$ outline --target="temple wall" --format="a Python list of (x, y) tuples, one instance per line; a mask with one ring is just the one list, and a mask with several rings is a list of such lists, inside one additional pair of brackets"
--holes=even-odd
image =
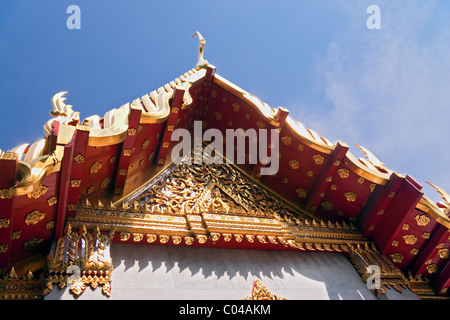
[[(368, 299), (377, 299), (367, 287), (346, 257), (338, 253), (227, 249), (191, 247), (112, 244), (111, 253), (114, 269), (112, 273), (111, 299), (212, 299), (239, 300), (250, 295), (254, 281), (259, 280), (272, 293), (288, 299), (349, 299), (353, 300)], [(102, 293), (100, 287), (94, 290), (88, 287), (78, 299), (108, 299)], [(410, 290), (403, 290), (403, 295), (389, 289), (385, 298), (392, 299), (418, 299)], [(55, 288), (45, 299), (73, 299), (67, 288), (63, 289)]]

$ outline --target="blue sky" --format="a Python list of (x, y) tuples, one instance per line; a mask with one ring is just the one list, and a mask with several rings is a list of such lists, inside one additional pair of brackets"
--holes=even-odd
[[(0, 149), (7, 150), (25, 142), (32, 143), (43, 137), (42, 126), (50, 119), (51, 97), (57, 92), (68, 91), (66, 103), (81, 113), (81, 119), (96, 114), (100, 115), (135, 99), (172, 80), (196, 65), (198, 40), (191, 37), (197, 29), (206, 39), (205, 58), (217, 68), (217, 73), (258, 97), (273, 107), (282, 106), (288, 108), (292, 117), (333, 142), (342, 141), (348, 144), (352, 153), (363, 156), (353, 144), (362, 145), (370, 150), (389, 168), (403, 174), (410, 174), (423, 185), (427, 196), (436, 201), (441, 198), (424, 183), (430, 181), (450, 192), (450, 154), (448, 143), (450, 136), (450, 3), (446, 1), (313, 0), (277, 1), (261, 0), (201, 1), (187, 0), (163, 1), (43, 0), (39, 1), (23, 0), (12, 1), (0, 0)], [(367, 6), (377, 4), (381, 11), (381, 30), (369, 30), (366, 26)], [(70, 30), (65, 26), (69, 15), (65, 12), (69, 5), (78, 5), (81, 10), (81, 30)]]

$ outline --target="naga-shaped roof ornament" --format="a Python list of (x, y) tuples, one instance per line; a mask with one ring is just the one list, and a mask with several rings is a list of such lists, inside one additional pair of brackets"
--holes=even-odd
[(49, 120), (44, 126), (44, 132), (47, 137), (51, 132), (52, 125), (53, 121), (58, 120), (62, 124), (67, 124), (73, 121), (79, 122), (80, 118), (80, 113), (73, 110), (71, 105), (66, 105), (65, 102), (66, 98), (62, 96), (68, 93), (65, 91), (56, 94), (52, 97), (51, 102), (53, 109), (50, 113), (54, 118)]
[(197, 35), (198, 35), (199, 41), (199, 45), (198, 60), (196, 66), (197, 70), (199, 68), (206, 68), (208, 64), (208, 61), (203, 58), (204, 47), (206, 42), (200, 32), (197, 31), (191, 36), (194, 37)]

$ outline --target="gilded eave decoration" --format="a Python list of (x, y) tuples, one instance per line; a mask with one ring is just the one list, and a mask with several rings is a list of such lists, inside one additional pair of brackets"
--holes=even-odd
[(91, 203), (86, 199), (78, 206), (76, 216), (68, 220), (75, 228), (84, 225), (88, 227), (98, 226), (103, 230), (114, 230), (120, 234), (120, 241), (146, 242), (151, 243), (155, 242), (179, 244), (183, 242), (189, 245), (196, 241), (201, 244), (209, 240), (213, 243), (221, 239), (228, 243), (233, 238), (237, 243), (243, 240), (247, 242), (282, 246), (300, 250), (329, 251), (341, 252), (346, 251), (349, 244), (359, 244), (367, 241), (352, 223), (323, 221), (312, 219), (252, 180), (231, 164), (208, 165), (191, 162), (170, 166), (135, 193), (115, 204)]
[[(102, 233), (98, 227), (88, 231), (84, 225), (77, 231), (73, 231), (71, 225), (67, 224), (65, 235), (56, 242), (48, 257), (47, 265), (48, 269), (44, 294), (46, 295), (53, 290), (53, 285), (56, 284), (62, 289), (68, 284), (70, 285), (70, 290), (74, 295), (78, 296), (83, 293), (87, 286), (89, 285), (94, 289), (101, 285), (103, 293), (109, 297), (111, 293), (110, 279), (112, 270), (112, 262), (109, 250), (114, 231), (107, 233)], [(75, 271), (74, 276), (70, 271)]]
[(256, 280), (253, 285), (252, 291), (250, 295), (243, 299), (244, 300), (288, 300), (278, 295), (271, 293), (268, 289), (268, 288), (263, 285), (262, 284), (259, 280)]

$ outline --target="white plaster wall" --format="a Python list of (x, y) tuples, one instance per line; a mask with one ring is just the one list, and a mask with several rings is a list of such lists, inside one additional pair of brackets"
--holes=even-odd
[[(113, 244), (111, 248), (113, 263), (111, 300), (118, 299), (213, 299), (238, 300), (250, 295), (254, 281), (258, 280), (273, 293), (288, 299), (324, 299), (328, 300), (345, 299), (357, 300), (364, 299), (376, 299), (346, 257), (338, 253), (227, 249), (194, 247), (118, 244)], [(77, 299), (107, 299), (101, 292), (101, 287), (93, 291), (90, 287)], [(63, 290), (55, 288), (45, 299), (74, 299), (67, 289)], [(390, 299), (414, 299), (418, 298), (411, 292), (405, 289), (401, 295), (392, 290), (386, 295)]]

